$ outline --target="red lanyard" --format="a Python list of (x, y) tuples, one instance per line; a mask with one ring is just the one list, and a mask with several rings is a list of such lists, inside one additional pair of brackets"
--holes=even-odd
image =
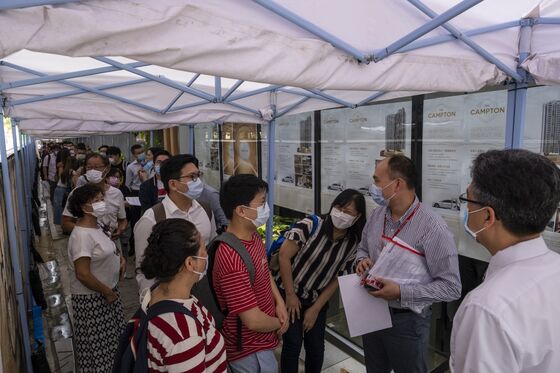
[(384, 219), (384, 223), (382, 235), (382, 239), (386, 239), (391, 240), (398, 234), (411, 219), (420, 206), (420, 202), (419, 202), (410, 214), (405, 220), (398, 228), (395, 232), (391, 237), (386, 236), (385, 234), (387, 218), (385, 215)]

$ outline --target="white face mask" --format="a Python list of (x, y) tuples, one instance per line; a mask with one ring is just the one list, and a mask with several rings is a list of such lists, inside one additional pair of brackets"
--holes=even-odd
[(247, 219), (252, 221), (252, 222), (257, 228), (263, 225), (268, 221), (270, 214), (270, 209), (267, 202), (263, 205), (258, 207), (259, 208), (254, 208), (249, 206), (245, 206), (243, 207), (247, 208), (258, 211), (257, 212), (257, 218), (255, 219), (251, 219), (244, 217)]
[(205, 269), (201, 272), (195, 271), (193, 270), (194, 273), (199, 275), (199, 277), (198, 281), (202, 280), (203, 277), (207, 274), (208, 266), (208, 257), (193, 256), (193, 258), (204, 260), (205, 260)]
[(98, 201), (100, 202), (95, 202), (91, 204), (93, 212), (87, 212), (97, 218), (100, 218), (106, 214), (106, 205), (105, 201)]
[(330, 216), (334, 226), (339, 229), (346, 229), (352, 226), (357, 218), (357, 217), (348, 214), (343, 212), (337, 208), (333, 207), (330, 213)]
[(187, 185), (188, 189), (186, 192), (179, 192), (181, 193), (191, 200), (198, 199), (202, 193), (204, 188), (204, 184), (200, 178), (196, 178), (198, 179), (194, 181), (192, 180), (186, 183), (181, 183)]
[(86, 177), (88, 181), (89, 182), (94, 183), (98, 183), (102, 181), (103, 179), (103, 172), (93, 169), (86, 171)]
[(466, 234), (475, 240), (477, 239), (477, 235), (489, 227), (484, 227), (478, 231), (474, 232), (468, 227), (468, 223), (469, 215), (475, 213), (479, 212), (485, 209), (484, 207), (477, 210), (472, 211), (468, 211), (468, 209), (466, 205), (465, 205), (464, 209), (463, 218), (463, 223)]

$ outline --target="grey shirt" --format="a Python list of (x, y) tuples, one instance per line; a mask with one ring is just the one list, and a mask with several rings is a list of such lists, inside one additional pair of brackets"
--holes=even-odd
[(219, 191), (212, 187), (205, 184), (201, 196), (196, 200), (210, 206), (211, 207), (216, 225), (218, 228), (229, 225), (229, 222), (224, 213), (222, 209), (220, 204)]
[[(390, 306), (409, 308), (417, 303), (433, 303), (441, 301), (451, 301), (459, 298), (461, 294), (461, 285), (458, 264), (458, 253), (451, 233), (442, 218), (424, 204), (420, 204), (413, 216), (402, 228), (397, 237), (425, 255), (428, 271), (433, 281), (426, 284), (400, 285), (401, 295), (400, 303), (391, 302)], [(385, 244), (381, 237), (385, 226), (385, 235), (392, 236), (413, 211), (420, 202), (417, 197), (412, 205), (399, 220), (393, 221), (389, 207), (379, 207), (374, 210), (368, 219), (362, 234), (362, 239), (358, 247), (357, 261), (367, 257), (375, 262), (379, 256)]]

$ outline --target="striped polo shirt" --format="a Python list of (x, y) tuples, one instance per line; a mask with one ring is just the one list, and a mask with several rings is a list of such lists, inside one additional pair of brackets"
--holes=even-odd
[[(357, 261), (367, 257), (375, 262), (381, 253), (386, 241), (382, 239), (382, 234), (391, 237), (401, 228), (397, 235), (398, 238), (421, 253), (425, 255), (427, 265), (432, 281), (426, 284), (409, 284), (400, 286), (401, 295), (400, 302), (391, 301), (389, 306), (399, 308), (412, 308), (416, 305), (443, 301), (448, 302), (459, 298), (461, 294), (461, 285), (458, 264), (458, 253), (452, 234), (441, 217), (429, 207), (419, 202), (417, 197), (401, 219), (393, 220), (389, 207), (379, 207), (373, 210), (364, 228), (361, 241), (358, 246)], [(414, 214), (406, 224), (407, 219), (413, 212)]]
[(251, 331), (244, 324), (241, 331), (242, 351), (238, 351), (237, 340), (238, 336), (237, 321), (239, 314), (250, 309), (257, 307), (263, 312), (272, 317), (276, 317), (275, 302), (273, 296), (270, 274), (265, 250), (260, 236), (255, 232), (251, 241), (241, 240), (250, 255), (255, 268), (255, 277), (253, 285), (251, 284), (248, 271), (241, 257), (225, 243), (221, 243), (216, 254), (213, 270), (213, 284), (221, 309), (228, 309), (228, 314), (223, 323), (222, 332), (225, 338), (228, 361), (234, 361), (260, 351), (274, 349), (278, 344), (278, 339), (275, 332), (262, 333)]
[[(313, 235), (309, 236), (313, 226), (312, 218), (306, 218), (296, 223), (284, 236), (287, 239), (295, 241), (299, 245), (299, 250), (293, 259), (292, 270), (295, 294), (301, 299), (310, 303), (315, 302), (323, 289), (334, 279), (338, 276), (351, 273), (356, 255), (358, 240), (354, 237), (345, 236), (341, 239), (334, 241), (322, 231), (324, 220), (318, 216), (318, 222)], [(280, 287), (285, 290), (281, 281), (280, 273), (275, 278)]]
[[(213, 318), (206, 308), (193, 296), (188, 299), (178, 299), (173, 301), (181, 303), (197, 318), (196, 322), (191, 316), (173, 312), (161, 314), (150, 320), (148, 325), (147, 342), (148, 368), (150, 372), (214, 372), (225, 373), (227, 369), (226, 353), (224, 339), (215, 326)], [(151, 296), (149, 289), (142, 301), (142, 307), (146, 312)], [(134, 334), (136, 334), (140, 319), (131, 319), (135, 326)]]

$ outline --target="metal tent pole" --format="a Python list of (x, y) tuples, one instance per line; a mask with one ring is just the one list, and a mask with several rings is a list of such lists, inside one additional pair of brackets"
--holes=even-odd
[(189, 154), (194, 154), (195, 149), (194, 148), (194, 126), (193, 124), (189, 124), (188, 127), (188, 137), (189, 135), (188, 142), (188, 150)]
[[(23, 147), (18, 147), (17, 134), (17, 122), (12, 119), (12, 136), (14, 151), (14, 169), (15, 177), (14, 181), (16, 193), (17, 207), (20, 235), (21, 242), (23, 246), (24, 272), (23, 275), (25, 282), (29, 285), (28, 271), (30, 267), (30, 256), (29, 254), (30, 246), (28, 241), (29, 237), (26, 213), (25, 203), (26, 185), (25, 180), (22, 174), (20, 154), (23, 150)], [(30, 290), (28, 294), (27, 304), (30, 308), (32, 302)]]
[[(269, 121), (268, 126), (268, 174), (267, 178), (268, 186), (268, 204), (270, 208), (271, 213), (266, 225), (266, 240), (265, 244), (267, 248), (272, 244), (273, 222), (274, 211), (275, 191), (275, 172), (276, 174), (275, 165), (275, 132), (276, 122), (273, 116), (273, 119)], [(275, 107), (273, 110), (275, 111)]]
[(505, 148), (522, 148), (523, 144), (525, 122), (528, 84), (527, 83), (530, 77), (528, 72), (521, 68), (521, 64), (526, 60), (530, 53), (531, 45), (532, 27), (535, 23), (535, 19), (522, 19), (519, 40), (519, 51), (518, 72), (523, 78), (523, 82), (511, 84), (508, 90), (508, 95), (506, 123), (506, 131)]
[(10, 253), (12, 269), (15, 285), (16, 297), (22, 337), (26, 368), (26, 372), (32, 373), (31, 354), (31, 349), (27, 316), (27, 310), (23, 289), (23, 282), (19, 254), (17, 244), (17, 239), (13, 212), (14, 210), (8, 163), (5, 133), (3, 128), (0, 132), (0, 152), (2, 175), (2, 181), (6, 214), (5, 224), (8, 235), (8, 240), (10, 248)]

